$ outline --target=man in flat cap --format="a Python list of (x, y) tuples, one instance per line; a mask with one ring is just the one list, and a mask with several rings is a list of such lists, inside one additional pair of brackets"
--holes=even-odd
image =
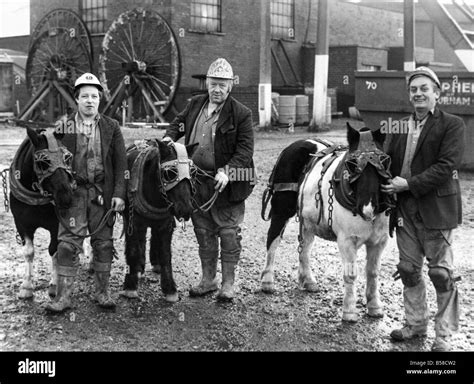
[(453, 275), (454, 266), (452, 249), (453, 231), (462, 220), (460, 186), (458, 178), (458, 171), (463, 157), (465, 124), (461, 118), (442, 111), (436, 105), (440, 95), (440, 82), (437, 76), (429, 67), (419, 67), (408, 75), (407, 82), (410, 101), (415, 111), (408, 119), (410, 130), (401, 134), (393, 134), (386, 151), (392, 158), (391, 171), (394, 178), (382, 188), (384, 192), (397, 195), (397, 207), (396, 228), (399, 262), (395, 276), (401, 278), (403, 285), (403, 295), (406, 321), (404, 327), (392, 331), (391, 338), (397, 341), (404, 341), (426, 335), (429, 317), (424, 279), (422, 272), (425, 256), (428, 262), (428, 275), (436, 290), (438, 311), (435, 316), (435, 340), (432, 346), (432, 351), (447, 351), (451, 349), (450, 339), (453, 332), (458, 330), (459, 316), (459, 301), (456, 279)]

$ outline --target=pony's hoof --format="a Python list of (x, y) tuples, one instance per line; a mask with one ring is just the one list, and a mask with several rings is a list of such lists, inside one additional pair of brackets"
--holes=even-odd
[(368, 316), (370, 317), (377, 318), (381, 318), (384, 316), (383, 309), (380, 307), (376, 307), (374, 308), (368, 308)]
[(27, 288), (20, 288), (20, 290), (18, 296), (19, 298), (25, 300), (34, 298), (33, 297), (33, 289)]
[(55, 297), (56, 295), (57, 290), (57, 286), (55, 285), (49, 285), (48, 290), (48, 295), (51, 297)]
[(309, 292), (318, 292), (319, 290), (318, 286), (316, 282), (305, 282), (303, 285), (303, 289)]
[(130, 299), (136, 299), (139, 297), (138, 294), (137, 290), (122, 290), (124, 291), (120, 291), (119, 294), (121, 296), (123, 296)]
[(343, 312), (342, 320), (346, 322), (353, 323), (357, 322), (359, 317), (358, 318), (358, 313), (354, 312)]
[(179, 296), (177, 292), (175, 293), (165, 295), (165, 300), (170, 303), (175, 303), (179, 301)]
[(267, 293), (271, 294), (275, 292), (275, 290), (274, 283), (272, 282), (262, 282), (261, 288), (262, 286), (262, 291), (265, 293)]

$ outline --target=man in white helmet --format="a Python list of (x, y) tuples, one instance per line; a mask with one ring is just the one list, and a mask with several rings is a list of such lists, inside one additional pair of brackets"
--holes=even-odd
[(60, 211), (61, 217), (58, 238), (59, 242), (57, 255), (58, 259), (58, 282), (56, 298), (45, 308), (50, 312), (59, 313), (71, 307), (71, 296), (74, 280), (79, 264), (79, 255), (82, 251), (84, 237), (88, 231), (92, 233), (91, 242), (93, 253), (96, 291), (95, 299), (102, 308), (114, 308), (115, 304), (108, 292), (111, 267), (114, 251), (112, 236), (113, 224), (109, 221), (98, 232), (99, 223), (109, 209), (119, 212), (123, 211), (125, 204), (125, 179), (127, 166), (124, 140), (118, 122), (98, 112), (99, 105), (103, 89), (97, 77), (90, 73), (85, 73), (76, 80), (74, 94), (78, 110), (56, 127), (57, 133), (64, 134), (62, 142), (73, 155), (73, 170), (77, 188), (74, 193), (74, 201), (70, 209)]
[(244, 218), (245, 200), (251, 193), (255, 182), (248, 177), (228, 177), (232, 175), (254, 175), (253, 154), (254, 143), (251, 110), (230, 96), (234, 79), (232, 68), (225, 59), (219, 58), (210, 65), (206, 82), (208, 94), (193, 97), (183, 111), (175, 119), (167, 130), (164, 140), (177, 140), (184, 135), (186, 145), (198, 143), (192, 158), (195, 164), (211, 177), (201, 179), (197, 186), (200, 203), (210, 199), (214, 191), (220, 191), (217, 200), (208, 212), (198, 211), (191, 215), (199, 247), (199, 253), (202, 269), (202, 281), (190, 289), (190, 296), (203, 296), (217, 290), (216, 272), (219, 253), (219, 238), (222, 273), (222, 285), (217, 297), (220, 301), (228, 301), (234, 298), (235, 271), (241, 252), (241, 224)]
[(461, 118), (442, 111), (436, 105), (440, 92), (440, 82), (436, 74), (428, 67), (419, 67), (408, 75), (407, 82), (410, 101), (415, 111), (408, 119), (410, 130), (402, 134), (393, 134), (386, 152), (392, 158), (391, 171), (394, 178), (381, 189), (388, 194), (397, 194), (398, 215), (390, 222), (396, 222), (397, 243), (400, 259), (397, 269), (396, 277), (400, 277), (404, 286), (403, 293), (406, 323), (404, 327), (392, 331), (391, 338), (397, 341), (405, 341), (417, 337), (426, 335), (429, 317), (423, 272), (424, 256), (428, 261), (428, 275), (436, 290), (438, 311), (435, 316), (435, 340), (432, 347), (432, 351), (447, 351), (451, 349), (450, 340), (452, 332), (458, 331), (459, 315), (459, 305), (458, 292), (453, 274), (454, 269), (452, 245), (453, 239), (453, 230), (462, 220), (461, 192), (458, 177), (458, 171), (463, 157), (465, 124)]

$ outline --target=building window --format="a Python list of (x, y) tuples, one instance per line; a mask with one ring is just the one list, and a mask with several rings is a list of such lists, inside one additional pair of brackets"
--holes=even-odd
[(271, 32), (273, 38), (295, 39), (295, 29), (294, 20), (295, 0), (271, 0)]
[(191, 29), (196, 31), (205, 32), (221, 32), (221, 0), (192, 0), (191, 7)]
[(79, 5), (80, 13), (83, 20), (86, 24), (91, 34), (102, 34), (106, 32), (107, 12), (107, 0), (80, 0)]

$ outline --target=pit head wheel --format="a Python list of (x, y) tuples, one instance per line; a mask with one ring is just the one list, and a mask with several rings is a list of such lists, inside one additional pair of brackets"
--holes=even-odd
[(92, 71), (92, 46), (89, 33), (87, 28), (78, 15), (71, 11), (59, 9), (47, 14), (39, 23), (32, 34), (26, 67), (26, 74), (27, 88), (32, 97), (28, 102), (19, 117), (21, 119), (31, 118), (42, 121), (53, 121), (76, 107), (73, 96), (74, 82), (81, 74)]
[(163, 17), (155, 11), (139, 8), (122, 13), (112, 24), (104, 37), (102, 45), (102, 52), (99, 58), (99, 78), (104, 88), (104, 92), (107, 102), (102, 112), (113, 117), (120, 117), (120, 108), (126, 105), (129, 120), (142, 121), (146, 120), (165, 121), (164, 115), (172, 105), (179, 84), (181, 67), (179, 49), (173, 32), (169, 25)]

